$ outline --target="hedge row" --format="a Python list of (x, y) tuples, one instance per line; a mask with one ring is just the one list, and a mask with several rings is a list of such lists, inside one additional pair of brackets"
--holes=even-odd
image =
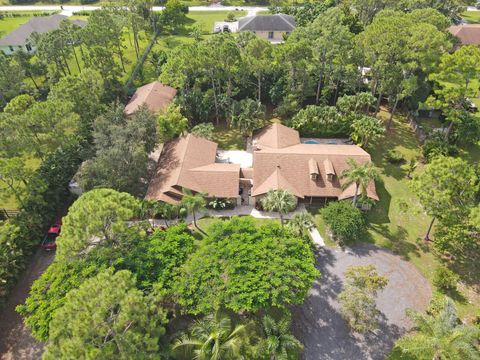
[(84, 157), (85, 142), (76, 140), (59, 148), (42, 163), (35, 175), (40, 181), (37, 186), (32, 186), (24, 207), (20, 209), (19, 215), (0, 224), (0, 301), (3, 301), (20, 274), (24, 270), (27, 258), (36, 249), (49, 225), (54, 222), (65, 207), (70, 198), (68, 187), (69, 182), (76, 172)]

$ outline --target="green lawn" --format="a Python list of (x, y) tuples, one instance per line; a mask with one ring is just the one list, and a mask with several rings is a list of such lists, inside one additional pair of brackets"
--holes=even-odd
[(480, 23), (480, 11), (467, 11), (461, 14), (462, 18), (470, 23), (474, 23), (475, 24)]
[(0, 37), (2, 37), (6, 35), (17, 28), (19, 26), (28, 21), (32, 16), (33, 15), (24, 15), (26, 16), (16, 17), (6, 17), (0, 20)]
[(215, 129), (213, 141), (217, 142), (219, 149), (228, 150), (245, 150), (246, 141), (244, 137), (239, 130), (230, 128), (227, 124), (223, 124), (215, 127)]

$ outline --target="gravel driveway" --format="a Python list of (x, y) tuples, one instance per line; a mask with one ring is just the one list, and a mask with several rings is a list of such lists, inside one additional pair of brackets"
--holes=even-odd
[[(384, 359), (390, 352), (394, 341), (409, 328), (410, 322), (404, 313), (407, 308), (423, 310), (427, 307), (430, 300), (432, 291), (429, 283), (418, 271), (413, 265), (387, 250), (369, 244), (354, 247), (347, 250), (323, 248), (319, 250), (316, 265), (322, 275), (319, 282), (315, 282), (305, 303), (292, 311), (294, 333), (305, 346), (303, 358), (307, 360), (343, 360)], [(388, 286), (378, 295), (377, 304), (382, 314), (379, 330), (365, 335), (352, 334), (340, 314), (337, 298), (342, 289), (343, 273), (349, 265), (365, 265), (374, 264), (380, 274), (389, 278)]]

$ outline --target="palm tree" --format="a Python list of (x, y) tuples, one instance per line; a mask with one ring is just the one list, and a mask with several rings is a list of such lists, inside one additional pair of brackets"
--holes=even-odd
[(183, 334), (176, 342), (173, 347), (174, 350), (184, 348), (188, 354), (191, 354), (193, 359), (206, 360), (240, 359), (242, 350), (247, 342), (247, 336), (246, 325), (238, 325), (233, 328), (230, 318), (217, 313), (213, 314), (207, 316), (201, 320), (196, 321), (190, 328), (189, 334)]
[(267, 211), (275, 211), (279, 213), (280, 218), (282, 226), (284, 225), (283, 215), (294, 210), (297, 205), (297, 198), (292, 194), (286, 190), (282, 189), (276, 190), (269, 190), (266, 196), (263, 198), (261, 200), (262, 207)]
[(408, 313), (415, 325), (413, 332), (403, 337), (397, 342), (396, 347), (403, 353), (413, 356), (418, 359), (431, 359), (435, 360), (452, 359), (463, 359), (467, 360), (480, 359), (480, 352), (477, 346), (477, 342), (480, 335), (480, 329), (474, 326), (463, 325), (459, 320), (457, 316), (455, 306), (452, 300), (446, 297), (442, 307), (437, 316), (414, 312)]
[(187, 212), (192, 214), (193, 218), (194, 225), (198, 228), (196, 221), (196, 212), (201, 210), (205, 208), (206, 204), (205, 198), (206, 194), (202, 193), (193, 194), (190, 190), (186, 189), (184, 191), (184, 195), (181, 202), (183, 206), (187, 209)]
[(304, 348), (300, 341), (293, 336), (290, 332), (290, 319), (286, 316), (278, 321), (276, 321), (270, 316), (266, 315), (262, 320), (262, 326), (263, 338), (260, 340), (257, 351), (260, 356), (268, 355), (270, 360), (280, 360), (287, 359)]
[(353, 184), (355, 184), (355, 191), (353, 199), (353, 205), (356, 207), (359, 190), (361, 190), (362, 195), (366, 197), (367, 191), (367, 187), (370, 182), (378, 178), (378, 172), (371, 162), (367, 162), (363, 164), (359, 164), (353, 159), (348, 159), (347, 162), (349, 168), (343, 171), (340, 177), (342, 179), (346, 179), (342, 185), (342, 189), (346, 189)]
[(303, 237), (307, 235), (309, 230), (314, 226), (314, 219), (312, 215), (305, 211), (294, 215), (288, 223), (288, 227), (292, 230), (292, 232), (299, 236)]

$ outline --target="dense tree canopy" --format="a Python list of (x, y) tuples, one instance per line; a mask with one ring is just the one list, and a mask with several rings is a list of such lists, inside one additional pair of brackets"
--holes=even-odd
[(194, 314), (207, 313), (219, 307), (223, 307), (237, 311), (254, 312), (263, 308), (282, 307), (303, 302), (305, 296), (314, 279), (319, 275), (314, 266), (313, 254), (308, 244), (303, 240), (292, 235), (288, 230), (276, 225), (255, 226), (250, 218), (234, 218), (229, 221), (223, 222), (209, 229), (209, 234), (203, 241), (197, 252), (192, 255), (185, 265), (177, 285), (179, 302), (189, 312)]
[(158, 340), (165, 332), (164, 324), (166, 320), (166, 313), (149, 297), (136, 288), (135, 276), (128, 271), (122, 270), (115, 273), (110, 268), (87, 280), (77, 289), (70, 291), (67, 296), (64, 305), (54, 313), (50, 326), (50, 338), (43, 355), (44, 359), (74, 358), (123, 359), (130, 359), (140, 356), (144, 358), (158, 358)]
[(137, 200), (127, 193), (120, 193), (110, 189), (96, 189), (83, 194), (70, 208), (68, 214), (64, 217), (63, 222), (62, 232), (57, 241), (57, 256), (60, 260), (76, 256), (93, 244), (105, 242), (111, 244), (120, 241), (121, 236), (127, 232), (128, 228), (126, 221), (132, 219), (138, 210), (138, 204)]

